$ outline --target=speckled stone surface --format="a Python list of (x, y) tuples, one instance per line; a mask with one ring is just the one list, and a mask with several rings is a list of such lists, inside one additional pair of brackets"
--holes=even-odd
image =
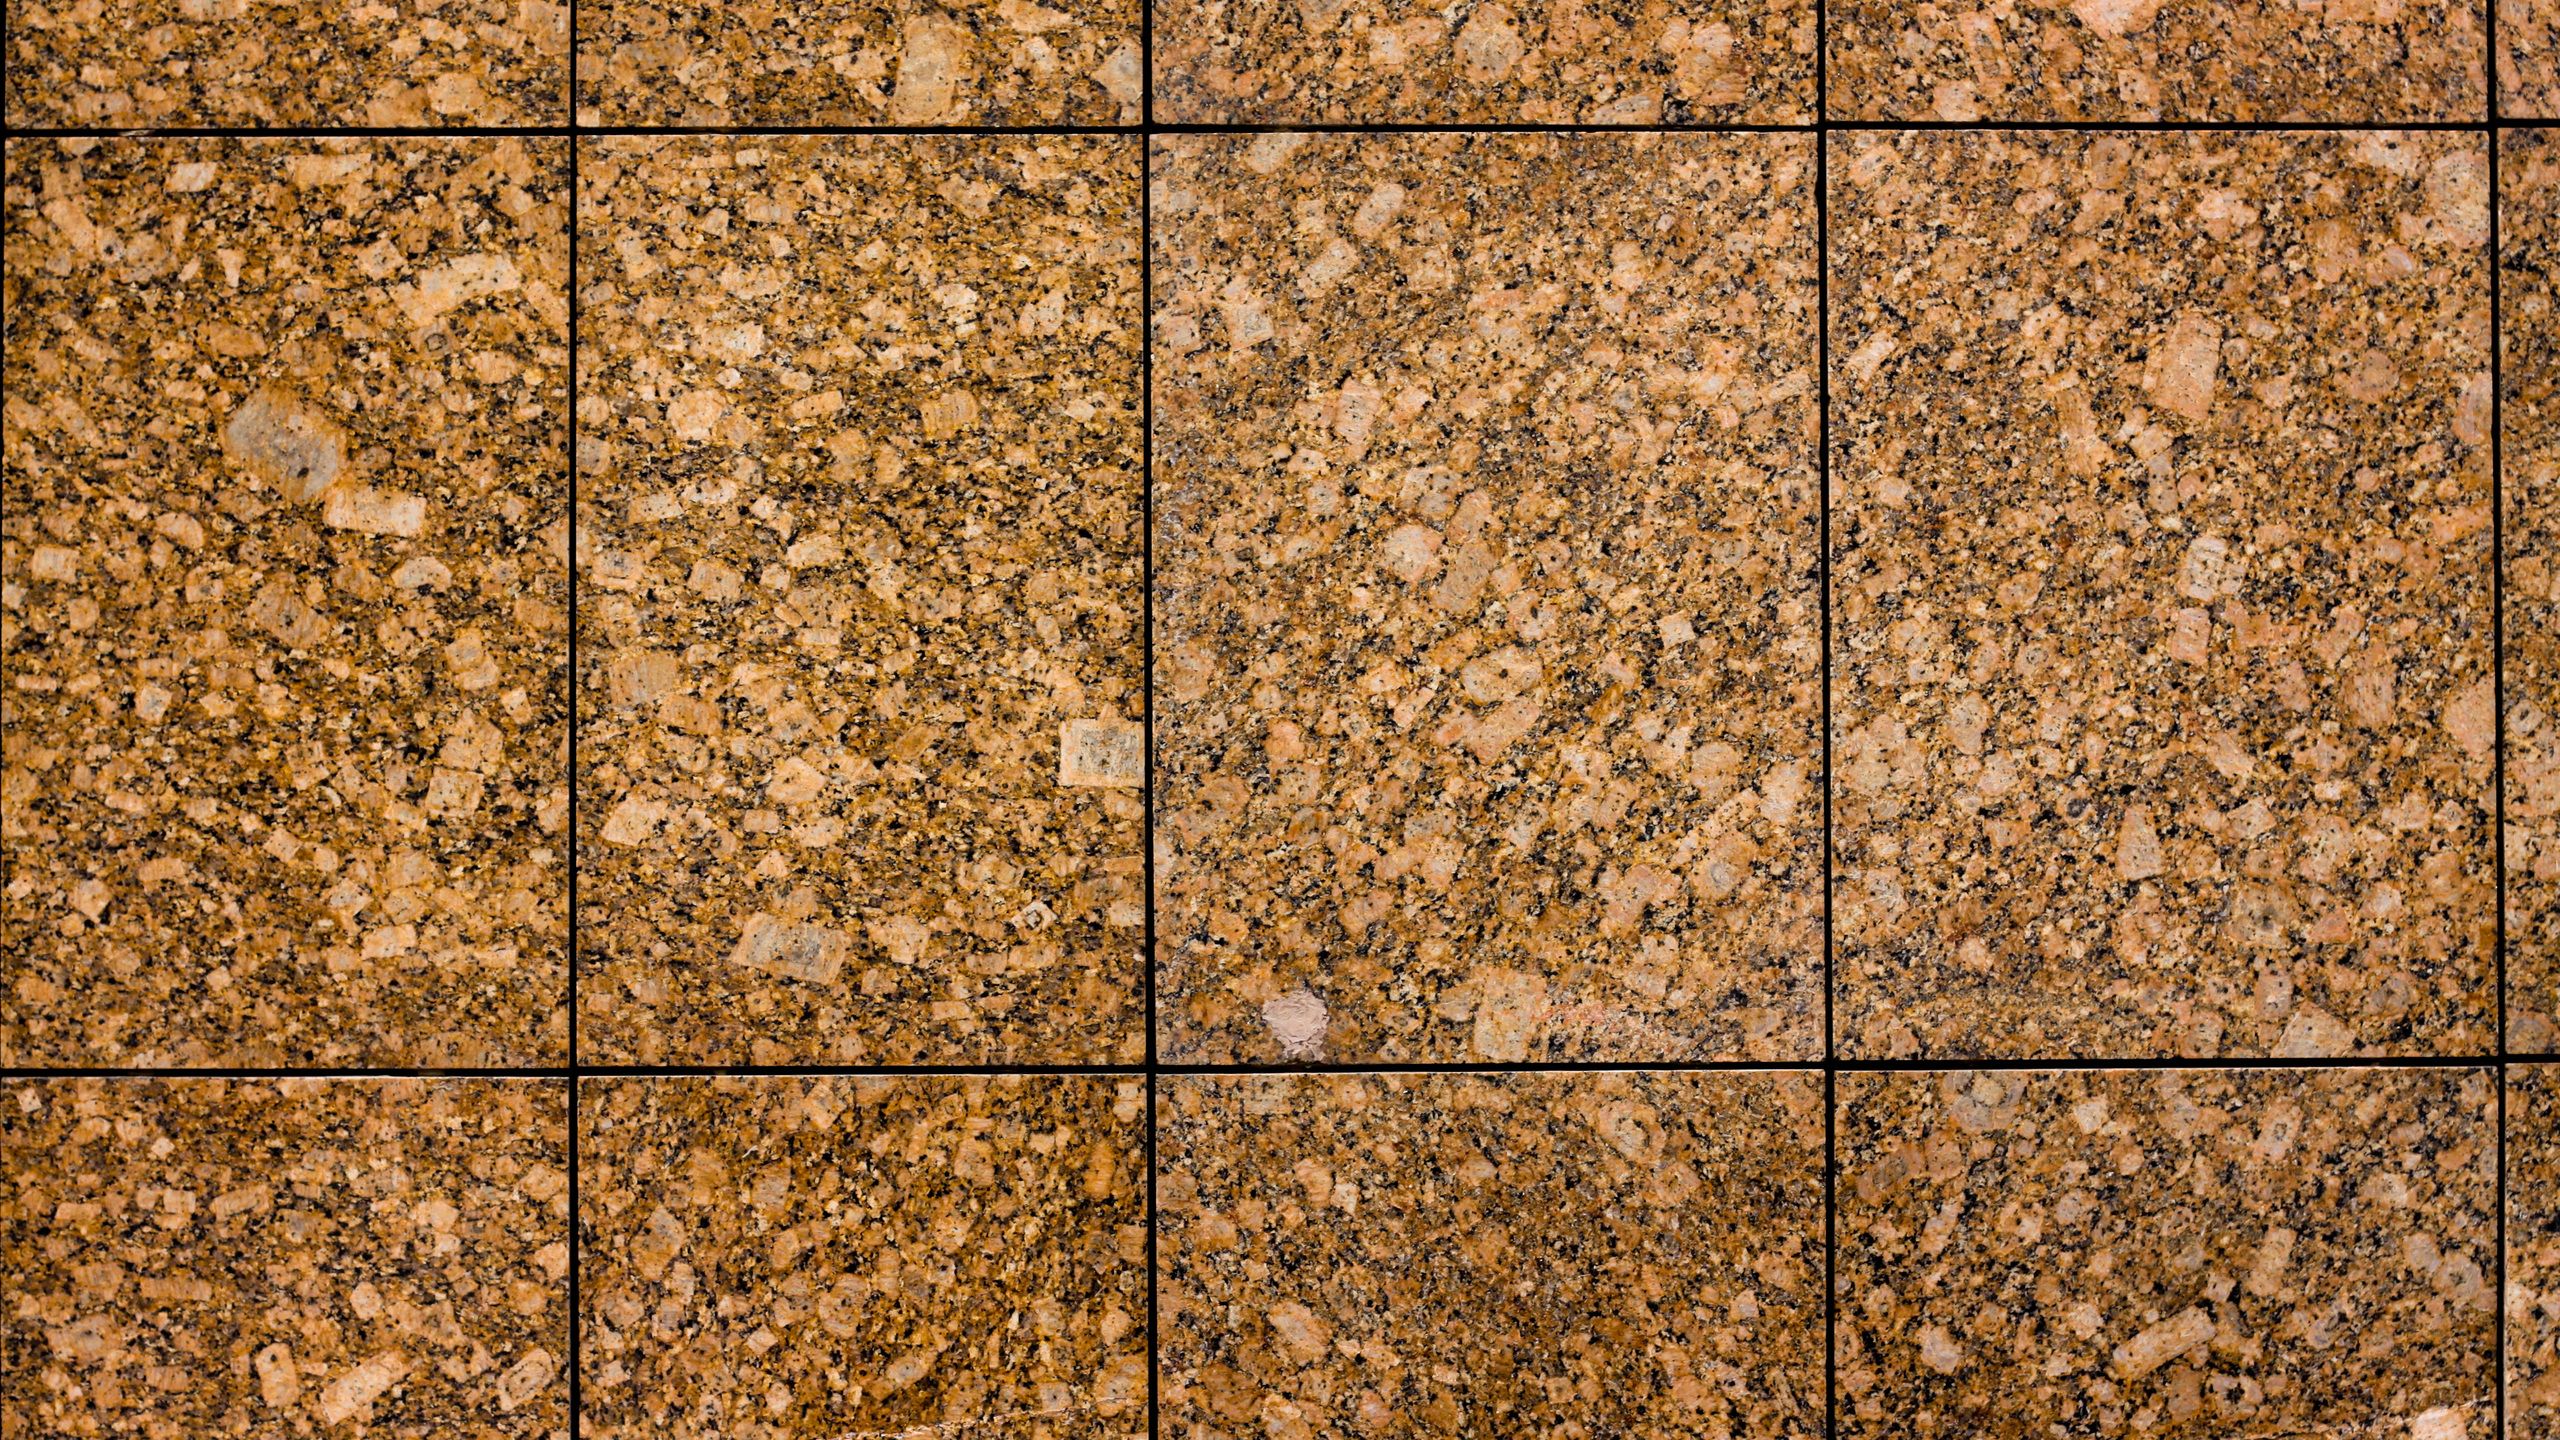
[(0, 1096), (0, 1261), (9, 1276), (4, 1326), (10, 1362), (0, 1373), (0, 1432), (49, 1440), (120, 1435), (162, 1440), (319, 1435), (408, 1440), (564, 1440), (568, 1433), (566, 1086), (526, 1080), (127, 1080), (13, 1081)]
[(961, 1435), (1020, 1440), (1132, 1440), (1147, 1433), (1145, 1081), (1092, 1076), (872, 1078), (672, 1078), (581, 1082), (582, 1298), (587, 1349), (582, 1434), (590, 1440), (823, 1440)]
[(2519, 1440), (2545, 1440), (2560, 1435), (2560, 1066), (2519, 1063), (2506, 1071), (2506, 1367), (2508, 1435)]
[(1940, 5), (1931, 0), (1832, 0), (1827, 15), (1829, 109), (1834, 119), (1925, 121), (2131, 121), (2378, 124), (2479, 121), (2486, 117), (2484, 0), (2353, 0), (2314, 6), (2270, 0), (2031, 0), (2020, 3)]
[(1203, 124), (1802, 124), (1814, 119), (1814, 0), (1759, 0), (1712, 6), (1653, 0), (1527, 0), (1522, 5), (1432, 6), (1412, 0), (1165, 0), (1155, 9), (1154, 52), (1155, 117), (1161, 122)]
[(0, 515), (0, 635), (7, 703), (0, 725), (0, 952), (12, 957), (0, 1012), (0, 1064), (467, 1065), (557, 1063), (565, 1054), (567, 465), (566, 152), (557, 142), (512, 139), (15, 141), (6, 152), (6, 515)]
[(2495, 1432), (2494, 1268), (2496, 1183), (2495, 1073), (2457, 1069), (1845, 1074), (1838, 1079), (1838, 1434), (1844, 1438), (2076, 1436), (2484, 1439)]
[(1940, 133), (1840, 137), (1831, 168), (1838, 1040), (1847, 1056), (2462, 1055), (2494, 1045), (2486, 145), (2464, 134), (2087, 135)]
[(1822, 1429), (1822, 1085), (1815, 1074), (1682, 1073), (1174, 1077), (1162, 1082), (1158, 1140), (1160, 1397), (1166, 1436), (1308, 1440), (1320, 1436), (1818, 1437)]
[(2548, 0), (2499, 0), (2496, 61), (2501, 115), (2506, 118), (2539, 119), (2560, 118), (2560, 5)]
[(1166, 138), (1154, 176), (1159, 1025), (1166, 1059), (1662, 1060), (1707, 1055), (1818, 1057), (1821, 987), (1812, 152), (1797, 135), (1268, 137)]
[(1141, 496), (1137, 141), (1104, 138), (764, 137), (599, 142), (582, 167), (584, 236), (593, 253), (581, 328), (581, 1034), (595, 1062), (1133, 1062), (1142, 1052)]
[(795, 5), (714, 0), (589, 0), (580, 13), (580, 119), (588, 125), (1135, 125), (1141, 117), (1140, 0), (824, 0)]
[(2560, 1049), (2560, 353), (2560, 288), (2560, 144), (2546, 131), (2505, 131), (2501, 137), (2502, 396), (2504, 529), (2505, 828), (2508, 1043), (2513, 1052), (2547, 1053)]
[(569, 6), (547, 0), (296, 0), (28, 0), (9, 6), (6, 50), (8, 123), (13, 126), (182, 127), (383, 126), (434, 128), (561, 124), (567, 120)]

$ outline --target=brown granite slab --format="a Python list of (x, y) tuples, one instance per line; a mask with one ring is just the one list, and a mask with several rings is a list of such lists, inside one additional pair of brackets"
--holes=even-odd
[(0, 1431), (25, 1437), (365, 1436), (377, 1440), (555, 1440), (568, 1434), (568, 1202), (565, 1085), (531, 1080), (289, 1079), (14, 1080), (0, 1097), (0, 1264), (8, 1275)]
[(10, 126), (182, 127), (381, 126), (436, 128), (561, 124), (567, 120), (570, 6), (545, 0), (403, 0), (361, 4), (346, 0), (114, 0), (27, 0), (9, 7), (6, 41), (7, 117)]
[(1838, 1078), (1838, 1434), (1846, 1440), (1964, 1436), (2363, 1437), (2457, 1440), (2494, 1434), (2495, 1076), (2484, 1069), (1847, 1073)]
[(2509, 1436), (2517, 1440), (2541, 1440), (2560, 1435), (2560, 1072), (2560, 1066), (2516, 1064), (2505, 1071), (2506, 1336), (2505, 1377)]
[[(2311, 7), (2282, 0), (2027, 0), (2023, 3), (1947, 6), (1928, 0), (1831, 0), (1828, 19), (1828, 101), (1831, 118), (1847, 120), (2394, 124), (2486, 119), (2484, 0), (2353, 0)], [(2501, 6), (2502, 38), (2512, 12)]]
[(2560, 359), (2560, 297), (2551, 278), (2560, 265), (2560, 146), (2543, 130), (2511, 130), (2500, 134), (2502, 383), (2504, 621), (2506, 949), (2508, 1047), (2516, 1052), (2549, 1053), (2560, 1047), (2560, 864), (2560, 685)]
[(2560, 7), (2547, 0), (2501, 0), (2498, 13), (2496, 66), (2501, 117), (2511, 119), (2539, 119), (2560, 117)]
[(1771, 134), (1303, 136), (1164, 138), (1154, 174), (1159, 1043), (1172, 1060), (1805, 1058), (1821, 1053), (1813, 231), (1809, 141)]
[(1594, 124), (1598, 125), (1805, 124), (1814, 118), (1815, 7), (1811, 0), (1754, 0), (1738, 5), (1681, 4), (1660, 0), (1526, 0), (1521, 5), (1437, 6), (1405, 0), (1167, 0), (1154, 11), (1155, 118), (1191, 124)]
[(1831, 167), (1838, 1040), (1848, 1056), (2085, 1057), (2486, 1053), (2495, 1043), (2490, 801), (2492, 783), (2485, 143), (2468, 134), (1933, 134), (1840, 137)]
[(1143, 819), (1137, 141), (1117, 138), (769, 136), (598, 141), (582, 165), (584, 271), (580, 585), (582, 1053), (599, 1063), (1133, 1062), (1142, 1052)]
[(507, 1066), (559, 1061), (565, 1050), (567, 327), (566, 148), (542, 139), (16, 141), (6, 152), (6, 514), (0, 514), (0, 845), (8, 860), (0, 948), (12, 961), (0, 1013), (0, 1064)]
[(580, 119), (586, 125), (808, 126), (813, 125), (1135, 125), (1141, 118), (1143, 94), (1139, 0), (828, 0), (792, 5), (716, 0), (587, 0), (580, 13)]
[(1811, 1437), (1822, 1434), (1822, 1090), (1819, 1076), (1799, 1073), (1599, 1073), (1171, 1077), (1163, 1082), (1158, 1141), (1160, 1396), (1167, 1436), (1444, 1436)]
[(580, 1109), (585, 1437), (602, 1440), (846, 1440), (971, 1434), (1022, 1440), (1132, 1440), (1147, 1433), (1146, 1082), (1133, 1076), (731, 1078), (586, 1079)]

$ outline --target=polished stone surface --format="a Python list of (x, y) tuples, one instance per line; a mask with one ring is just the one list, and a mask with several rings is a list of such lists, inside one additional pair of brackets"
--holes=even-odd
[(1784, 135), (1266, 136), (1164, 138), (1154, 172), (1156, 826), (1160, 1045), (1168, 1060), (1816, 1059), (1821, 1052), (1819, 661), (1811, 143)]
[(1059, 1063), (1139, 1059), (1144, 925), (1137, 141), (1111, 138), (773, 136), (596, 140), (584, 160), (580, 490), (580, 1031), (590, 1063)]
[(568, 374), (566, 146), (549, 140), (420, 138), (344, 140), (14, 140), (7, 151), (6, 510), (0, 510), (0, 853), (4, 855), (0, 1064), (474, 1066), (561, 1063), (566, 1043)]
[(1834, 136), (1831, 218), (1834, 690), (1838, 1043), (1846, 1056), (2012, 1057), (2455, 1055), (2490, 1053), (2495, 1025), (2486, 145), (2470, 134), (1930, 134)]

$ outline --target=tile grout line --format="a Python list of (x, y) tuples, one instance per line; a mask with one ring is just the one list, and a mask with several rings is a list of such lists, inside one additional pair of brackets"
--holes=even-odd
[(1157, 969), (1155, 806), (1156, 794), (1154, 600), (1152, 158), (1154, 129), (1153, 0), (1138, 0), (1140, 36), (1140, 132), (1138, 137), (1140, 462), (1141, 498), (1141, 617), (1142, 819), (1142, 1007), (1144, 1080), (1144, 1208), (1146, 1380), (1146, 1432), (1150, 1440), (1159, 1440), (1162, 1422), (1159, 1299), (1158, 1095), (1161, 1059), (1157, 1035)]
[(579, 1137), (580, 1107), (579, 986), (580, 932), (578, 894), (579, 693), (578, 526), (579, 513), (578, 404), (581, 365), (579, 327), (582, 305), (578, 260), (582, 201), (578, 112), (579, 0), (566, 0), (568, 31), (566, 74), (568, 193), (567, 319), (570, 383), (568, 401), (568, 636), (566, 648), (568, 712), (567, 738), (569, 791), (566, 809), (567, 853), (567, 1080), (568, 1122), (566, 1155), (568, 1214), (567, 1318), (570, 1358), (567, 1392), (569, 1440), (579, 1440), (583, 1429), (583, 1339), (581, 1273), (583, 1259)]
[(2492, 1403), (2495, 1435), (2502, 1440), (2508, 1435), (2507, 1233), (2508, 1191), (2507, 1131), (2508, 1017), (2507, 968), (2506, 763), (2503, 480), (2503, 331), (2500, 91), (2497, 63), (2498, 0), (2485, 0), (2484, 132), (2487, 146), (2488, 196), (2489, 419), (2491, 692), (2493, 715), (2491, 834), (2495, 1042), (2499, 1061), (2493, 1073), (2494, 1211), (2492, 1217)]
[[(721, 127), (668, 125), (569, 125), (444, 128), (359, 126), (209, 127), (24, 127), (9, 133), (25, 139), (148, 139), (555, 138), (807, 136), (946, 136), (969, 137), (1239, 135), (1621, 134), (1642, 135), (1802, 134), (1825, 135), (1854, 132), (1940, 132), (2092, 134), (2176, 134), (2478, 133), (2484, 121), (1974, 121), (1820, 119), (1810, 122), (1678, 124), (1597, 123), (1412, 123), (1202, 124), (949, 126), (778, 125)], [(2498, 118), (2493, 125), (2511, 130), (2560, 129), (2560, 119)]]

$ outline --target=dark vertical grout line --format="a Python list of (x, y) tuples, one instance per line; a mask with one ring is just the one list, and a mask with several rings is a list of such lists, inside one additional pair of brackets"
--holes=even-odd
[(1143, 889), (1142, 956), (1145, 1198), (1147, 1434), (1153, 1440), (1161, 1435), (1159, 1308), (1159, 1213), (1157, 1184), (1159, 1056), (1157, 1037), (1157, 966), (1155, 807), (1156, 791), (1154, 601), (1152, 207), (1151, 183), (1154, 134), (1153, 0), (1138, 0), (1140, 29), (1139, 217), (1141, 464), (1141, 527), (1142, 885)]
[(578, 0), (567, 0), (569, 33), (566, 62), (569, 195), (567, 216), (568, 244), (569, 452), (567, 690), (568, 694), (567, 923), (568, 1080), (567, 1191), (569, 1214), (567, 1304), (570, 1354), (568, 1396), (570, 1440), (578, 1440), (583, 1428), (583, 1333), (580, 1278), (583, 1256), (579, 1169), (580, 1078), (578, 980), (580, 945), (578, 878), (579, 853), (578, 670), (579, 618), (577, 585), (579, 482), (577, 425), (581, 370), (579, 323), (582, 305), (578, 258), (582, 203), (578, 123)]
[(2504, 585), (2503, 376), (2503, 236), (2501, 226), (2501, 150), (2497, 61), (2497, 0), (2484, 0), (2487, 38), (2484, 109), (2489, 181), (2488, 211), (2490, 532), (2491, 542), (2490, 593), (2493, 729), (2491, 838), (2496, 1049), (2499, 1060), (2493, 1073), (2495, 1133), (2492, 1318), (2494, 1434), (2501, 1440), (2508, 1436), (2507, 1233), (2507, 1097), (2508, 1011), (2507, 962), (2506, 757)]

